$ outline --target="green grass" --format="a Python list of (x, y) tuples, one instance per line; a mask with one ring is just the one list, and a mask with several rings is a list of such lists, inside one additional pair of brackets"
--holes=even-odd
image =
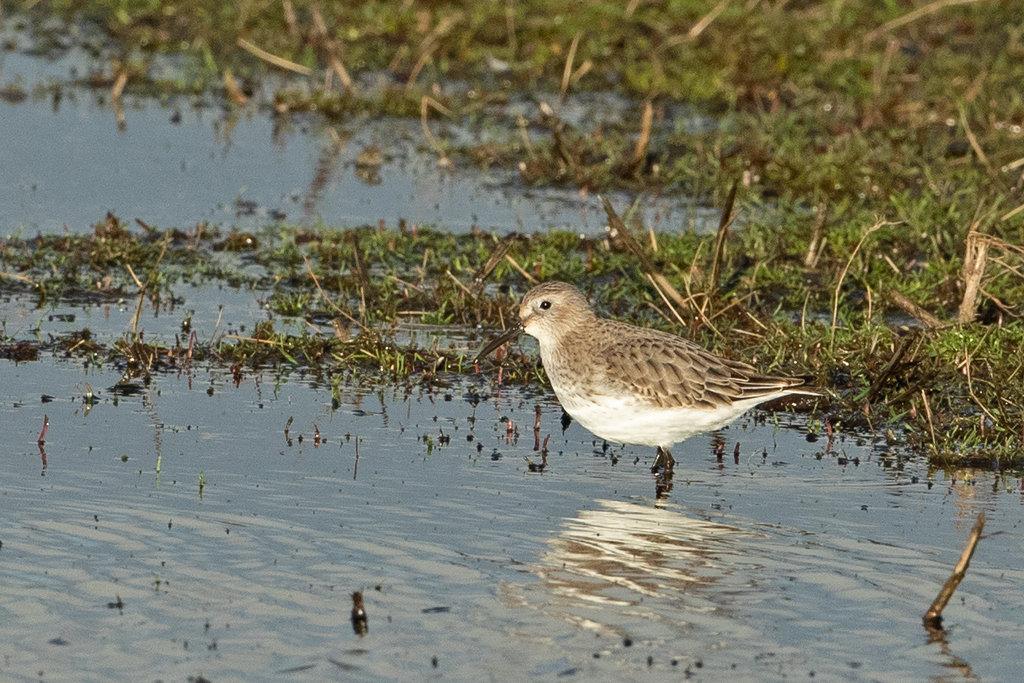
[[(654, 261), (677, 290), (695, 294), (685, 307), (676, 307), (683, 325), (645, 280), (634, 257), (614, 251), (605, 240), (558, 232), (512, 238), (508, 256), (533, 278), (570, 280), (586, 291), (601, 314), (684, 334), (720, 353), (747, 360), (769, 371), (805, 376), (832, 394), (823, 416), (835, 424), (858, 429), (904, 428), (901, 432), (918, 449), (944, 465), (1022, 466), (1024, 417), (1024, 324), (993, 304), (982, 305), (978, 321), (930, 330), (893, 324), (889, 294), (895, 287), (946, 322), (955, 319), (958, 257), (940, 248), (954, 233), (935, 240), (918, 240), (915, 250), (897, 248), (914, 234), (907, 223), (880, 229), (864, 240), (855, 258), (849, 257), (863, 233), (850, 227), (834, 237), (847, 256), (823, 257), (814, 271), (803, 266), (805, 243), (758, 221), (728, 240), (719, 289), (712, 291), (708, 284), (713, 237), (687, 233), (658, 233)], [(499, 328), (515, 318), (515, 298), (532, 286), (519, 269), (502, 259), (487, 278), (488, 286), (477, 295), (474, 278), (498, 242), (490, 235), (455, 235), (426, 229), (413, 234), (374, 228), (273, 228), (245, 240), (247, 256), (265, 269), (258, 277), (235, 272), (215, 255), (227, 242), (215, 230), (196, 237), (108, 231), (109, 218), (93, 236), (46, 236), (0, 244), (0, 264), (37, 284), (5, 277), (0, 290), (45, 298), (55, 296), (98, 300), (135, 297), (139, 289), (126, 266), (110, 265), (109, 253), (131, 255), (133, 272), (147, 274), (147, 298), (170, 297), (179, 284), (225, 283), (268, 293), (270, 318), (235, 336), (197, 339), (189, 355), (185, 337), (171, 349), (128, 336), (107, 345), (84, 330), (48, 341), (3, 337), (0, 354), (29, 360), (46, 351), (128, 366), (137, 376), (202, 361), (230, 365), (239, 372), (266, 367), (312, 367), (333, 373), (359, 367), (387, 381), (404, 381), (411, 376), (475, 371), (476, 327)], [(396, 343), (396, 327), (404, 321), (443, 326), (470, 339), (469, 347), (443, 349)], [(535, 359), (513, 352), (504, 360), (506, 381), (536, 381), (544, 376)], [(984, 287), (992, 296), (1019, 297), (1020, 280), (993, 263)], [(299, 326), (286, 323), (294, 317), (337, 322), (336, 328)], [(94, 276), (99, 265), (111, 276), (101, 281)], [(949, 302), (935, 293), (947, 282)], [(1013, 254), (1000, 257), (1011, 268)], [(937, 283), (928, 290), (914, 282)]]

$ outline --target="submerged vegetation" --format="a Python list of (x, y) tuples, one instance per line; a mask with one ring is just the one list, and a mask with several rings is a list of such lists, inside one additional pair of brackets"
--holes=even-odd
[[(1019, 2), (846, 3), (611, 2), (553, 3), (544, 0), (470, 3), (152, 2), (115, 0), (87, 3), (59, 1), (31, 3), (13, 19), (32, 37), (31, 50), (48, 56), (84, 48), (95, 67), (70, 83), (43, 83), (27, 94), (19, 83), (0, 83), (0, 95), (10, 103), (27, 96), (59, 98), (67, 87), (89, 87), (115, 107), (125, 95), (154, 96), (173, 104), (214, 99), (229, 113), (248, 108), (282, 118), (313, 111), (326, 126), (347, 126), (353, 114), (413, 116), (423, 119), (423, 144), (444, 166), (512, 168), (523, 185), (562, 184), (591, 192), (624, 187), (640, 196), (678, 192), (727, 215), (717, 236), (697, 234), (687, 227), (655, 233), (634, 220), (630, 207), (617, 206), (627, 226), (601, 239), (554, 231), (501, 238), (485, 233), (454, 235), (420, 226), (371, 227), (275, 226), (253, 235), (213, 226), (130, 229), (112, 216), (98, 223), (92, 235), (47, 235), (0, 240), (0, 291), (54, 300), (165, 305), (183, 285), (217, 281), (265, 296), (269, 317), (244, 334), (198, 339), (185, 322), (174, 347), (146, 342), (139, 329), (110, 346), (82, 331), (54, 341), (12, 338), (0, 327), (0, 353), (16, 360), (31, 360), (42, 350), (92, 357), (140, 373), (201, 361), (227, 363), (238, 372), (270, 364), (367, 367), (401, 378), (471, 370), (480, 328), (503, 328), (515, 314), (514, 300), (534, 282), (560, 278), (580, 285), (603, 314), (681, 332), (714, 349), (774, 371), (806, 375), (835, 398), (824, 414), (829, 426), (895, 427), (937, 464), (1019, 468), (1024, 462), (1024, 126), (1024, 12)], [(413, 324), (446, 326), (461, 341), (444, 350), (397, 342), (399, 330)], [(532, 359), (515, 352), (502, 360), (505, 380), (530, 380), (543, 372)], [(613, 91), (615, 115), (594, 115), (589, 105)], [(298, 334), (281, 324), (291, 317), (310, 323)]]

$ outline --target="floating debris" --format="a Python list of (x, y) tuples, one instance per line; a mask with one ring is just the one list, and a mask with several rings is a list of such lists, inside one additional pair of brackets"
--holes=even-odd
[(353, 605), (351, 615), (351, 620), (354, 632), (359, 636), (365, 636), (368, 632), (368, 620), (361, 591), (356, 591), (352, 593)]

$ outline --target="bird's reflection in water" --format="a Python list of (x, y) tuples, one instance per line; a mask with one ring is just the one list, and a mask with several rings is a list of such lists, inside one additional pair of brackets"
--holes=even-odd
[[(544, 595), (539, 605), (533, 588), (506, 586), (505, 601), (532, 605), (588, 629), (627, 637), (635, 629), (639, 617), (652, 637), (654, 630), (669, 638), (689, 631), (695, 620), (713, 632), (732, 631), (736, 625), (729, 607), (729, 595), (738, 590), (746, 592), (752, 561), (743, 558), (743, 539), (754, 539), (756, 535), (738, 528), (688, 517), (677, 509), (621, 501), (601, 500), (599, 509), (581, 511), (577, 517), (565, 522), (559, 535), (548, 541), (550, 548), (533, 571), (541, 578)], [(511, 592), (525, 589), (528, 594), (513, 596)]]
[(576, 519), (569, 520), (559, 536), (549, 541), (551, 548), (538, 572), (551, 587), (566, 595), (574, 595), (591, 600), (622, 600), (621, 594), (603, 595), (610, 586), (621, 586), (642, 595), (654, 595), (669, 589), (686, 591), (696, 585), (715, 582), (730, 567), (716, 558), (727, 548), (722, 545), (727, 539), (752, 535), (737, 528), (688, 517), (677, 511), (620, 501), (601, 500), (602, 509), (582, 511)]

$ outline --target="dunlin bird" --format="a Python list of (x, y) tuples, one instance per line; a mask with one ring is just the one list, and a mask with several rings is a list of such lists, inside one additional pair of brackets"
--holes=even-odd
[(477, 357), (478, 361), (504, 343), (524, 332), (538, 339), (542, 363), (563, 409), (590, 432), (608, 441), (657, 447), (656, 470), (660, 462), (668, 473), (675, 463), (669, 449), (676, 443), (698, 433), (720, 428), (758, 404), (791, 394), (818, 394), (804, 387), (801, 379), (763, 375), (750, 365), (718, 356), (690, 341), (672, 334), (597, 317), (580, 291), (561, 281), (539, 285), (525, 295), (519, 309), (520, 322), (487, 345)]

